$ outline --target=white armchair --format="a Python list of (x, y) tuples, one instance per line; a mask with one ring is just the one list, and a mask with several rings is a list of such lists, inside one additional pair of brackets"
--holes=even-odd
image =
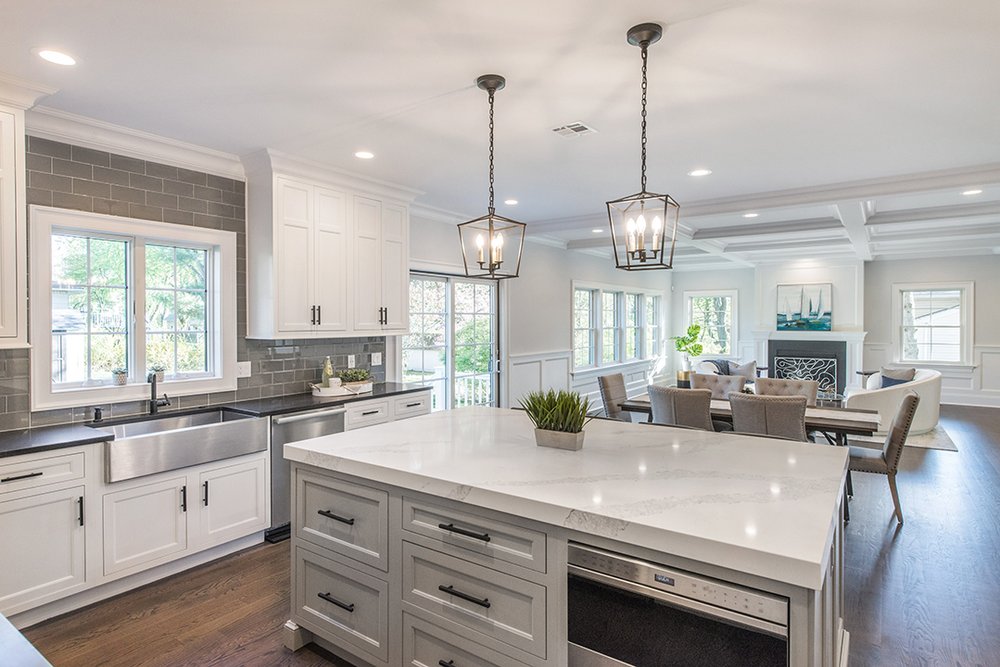
[(910, 391), (915, 392), (921, 397), (909, 433), (914, 435), (928, 432), (938, 424), (940, 408), (942, 374), (938, 371), (917, 369), (912, 381), (881, 389), (882, 373), (875, 373), (867, 379), (866, 388), (848, 391), (845, 407), (852, 408), (875, 410), (879, 412), (881, 426), (878, 434), (883, 435), (888, 432), (899, 409), (905, 394)]

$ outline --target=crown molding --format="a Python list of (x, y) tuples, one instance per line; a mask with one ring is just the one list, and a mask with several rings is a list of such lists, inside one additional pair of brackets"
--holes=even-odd
[(414, 202), (410, 208), (410, 213), (411, 217), (418, 217), (424, 220), (443, 224), (454, 225), (476, 217), (472, 215), (465, 215), (452, 211), (435, 207), (419, 202)]
[(4, 73), (0, 73), (0, 102), (24, 110), (29, 109), (35, 105), (39, 99), (55, 93), (58, 89), (9, 75)]
[(161, 163), (239, 180), (245, 180), (244, 171), (238, 156), (153, 134), (51, 108), (40, 106), (26, 111), (26, 128), (29, 135), (148, 161)]

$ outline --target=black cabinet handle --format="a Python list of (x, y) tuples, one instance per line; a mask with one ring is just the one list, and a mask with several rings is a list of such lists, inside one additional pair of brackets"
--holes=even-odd
[(450, 660), (446, 661), (442, 659), (437, 663), (441, 667), (454, 667), (455, 664), (453, 660)]
[(438, 524), (439, 529), (487, 542), (491, 542), (491, 536), (487, 533), (479, 533), (458, 527), (451, 523), (446, 524), (442, 523)]
[(0, 479), (0, 483), (9, 482), (32, 478), (41, 476), (44, 474), (43, 471), (37, 471), (21, 475), (13, 476)]
[(318, 593), (318, 597), (347, 611), (353, 613), (355, 609), (354, 603), (348, 604), (338, 600), (328, 593)]
[(203, 503), (206, 508), (209, 504), (209, 482), (207, 479), (203, 484)]
[(316, 322), (316, 306), (314, 305), (312, 306), (311, 307), (311, 319), (310, 324), (315, 326)]
[(362, 412), (362, 416), (368, 416), (372, 415), (377, 414), (381, 411), (377, 409), (373, 410), (367, 411)]
[(316, 308), (316, 320), (315, 324), (317, 325), (321, 325), (321, 307), (322, 306), (318, 305), (314, 308)]
[(423, 402), (416, 402), (414, 403), (410, 403), (406, 404), (407, 409), (408, 408), (417, 407), (423, 404), (421, 403)]
[(348, 525), (354, 525), (356, 519), (340, 516), (327, 510), (318, 510), (318, 514), (325, 517), (344, 523)]
[(388, 308), (384, 306), (384, 319), (383, 324), (388, 324)]
[(477, 598), (471, 595), (457, 590), (452, 586), (439, 585), (438, 590), (460, 598), (473, 603), (484, 608), (490, 608), (491, 604), (488, 598)]
[(84, 526), (84, 497), (80, 496), (77, 501), (79, 508), (79, 515), (78, 520), (80, 526)]
[(181, 508), (183, 512), (187, 512), (187, 492), (186, 485), (181, 487)]

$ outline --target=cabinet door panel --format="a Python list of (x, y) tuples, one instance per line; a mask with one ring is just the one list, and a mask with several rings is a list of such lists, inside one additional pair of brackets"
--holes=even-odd
[(382, 302), (381, 259), (382, 246), (380, 237), (381, 225), (381, 202), (361, 197), (354, 197), (355, 240), (354, 267), (354, 329), (360, 331), (379, 331), (383, 328), (380, 319), (380, 308), (384, 306)]
[(315, 305), (319, 306), (318, 323), (313, 330), (327, 332), (340, 332), (348, 330), (348, 283), (350, 278), (349, 267), (349, 232), (345, 194), (322, 188), (315, 188), (315, 229), (313, 251), (315, 269), (313, 287)]
[(312, 260), (312, 192), (310, 187), (278, 179), (277, 183), (276, 258), (276, 292), (274, 296), (275, 310), (278, 318), (277, 327), (278, 332), (308, 332), (312, 330), (312, 308), (315, 304), (311, 290)]
[(80, 512), (79, 499), (84, 496), (84, 486), (71, 488), (0, 503), (0, 533), (3, 537), (4, 547), (0, 549), (0, 612), (9, 615), (66, 595), (85, 583), (85, 527), (80, 525)]
[(18, 276), (16, 263), (18, 249), (16, 211), (16, 168), (15, 117), (11, 113), (0, 112), (0, 337), (15, 337), (17, 333), (17, 315), (18, 283), (25, 278)]
[[(182, 508), (182, 490), (186, 483), (186, 478), (180, 477), (156, 483), (139, 486), (104, 495), (104, 570), (107, 575), (159, 559), (187, 549), (187, 515)], [(198, 501), (197, 490), (187, 489), (187, 504), (189, 508)]]
[(395, 205), (385, 204), (382, 208), (381, 251), (382, 305), (386, 308), (387, 320), (382, 328), (403, 333), (408, 333), (408, 290), (409, 286), (407, 228), (407, 217), (405, 208)]
[[(219, 544), (251, 534), (267, 527), (267, 508), (265, 492), (265, 459), (255, 460), (204, 472), (199, 477), (197, 503), (200, 508), (199, 517), (200, 524), (198, 539), (200, 548)], [(206, 484), (208, 501), (206, 505)]]

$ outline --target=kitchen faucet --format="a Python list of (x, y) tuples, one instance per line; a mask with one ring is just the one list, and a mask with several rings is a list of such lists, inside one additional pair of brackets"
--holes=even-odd
[(164, 393), (162, 398), (157, 398), (157, 375), (154, 371), (148, 374), (147, 379), (151, 386), (151, 390), (149, 404), (149, 414), (154, 415), (158, 413), (160, 407), (165, 407), (170, 405), (170, 402), (166, 394)]

